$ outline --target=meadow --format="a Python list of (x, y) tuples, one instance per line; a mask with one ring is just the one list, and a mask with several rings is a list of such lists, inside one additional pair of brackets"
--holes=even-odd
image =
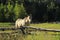
[(44, 28), (55, 29), (60, 29), (60, 23), (40, 23), (36, 24), (31, 24), (31, 26), (35, 27)]
[[(30, 32), (32, 34), (24, 34), (26, 35), (22, 34), (21, 30), (6, 30), (4, 31), (0, 31), (0, 40), (60, 40), (60, 32), (53, 32), (41, 31), (37, 31), (39, 30)], [(60, 24), (58, 23), (59, 24), (53, 23), (40, 23), (38, 24), (30, 24), (30, 26), (35, 27), (43, 28), (56, 29), (60, 29)], [(14, 23), (12, 26), (12, 23), (0, 23), (0, 27), (14, 27)]]

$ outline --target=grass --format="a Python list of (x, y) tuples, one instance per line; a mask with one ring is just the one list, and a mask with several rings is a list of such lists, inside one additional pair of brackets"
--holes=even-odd
[(55, 29), (60, 29), (60, 24), (52, 23), (40, 23), (38, 24), (32, 24), (29, 26), (37, 27), (44, 28)]
[(42, 32), (37, 31), (37, 32), (32, 33), (29, 35), (24, 35), (20, 32), (19, 34), (19, 32), (15, 33), (0, 33), (0, 40), (59, 40), (60, 39), (60, 35), (57, 35), (60, 33), (57, 33), (53, 35), (52, 32), (46, 32), (40, 31)]
[[(55, 24), (57, 23), (41, 23), (37, 24), (30, 24), (30, 26), (43, 28), (55, 29), (60, 29), (60, 24), (59, 23)], [(15, 23), (0, 23), (0, 27), (10, 27), (15, 26), (13, 24)]]
[[(49, 32), (45, 31), (47, 32), (43, 31), (32, 31), (30, 35), (28, 34), (24, 35), (20, 32), (22, 31), (17, 30), (15, 31), (9, 30), (5, 30), (7, 31), (0, 31), (0, 39), (3, 40), (60, 40), (60, 32)], [(56, 29), (60, 29), (60, 24), (50, 23), (41, 23), (37, 24), (30, 24), (30, 26), (43, 28)], [(12, 27), (15, 26), (10, 24), (12, 23), (0, 23), (0, 27)], [(16, 33), (10, 33), (12, 32), (18, 32)]]
[(0, 23), (0, 27), (10, 27), (14, 26), (13, 23), (8, 23), (10, 22), (6, 23)]
[(40, 31), (42, 32), (37, 31), (39, 32), (35, 32), (34, 34), (30, 35), (29, 34), (26, 38), (26, 40), (59, 40), (60, 38), (60, 36), (58, 34), (60, 33), (53, 35), (52, 32), (46, 32), (48, 33), (44, 32)]

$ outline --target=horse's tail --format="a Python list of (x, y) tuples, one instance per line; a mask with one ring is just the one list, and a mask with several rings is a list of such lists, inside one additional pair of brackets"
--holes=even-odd
[(18, 23), (19, 19), (17, 19), (15, 23), (15, 28), (18, 28)]
[(18, 26), (16, 21), (15, 24), (15, 28), (19, 27)]
[(21, 20), (23, 19), (17, 19), (15, 23), (15, 28), (20, 28), (22, 24), (21, 22), (23, 22)]

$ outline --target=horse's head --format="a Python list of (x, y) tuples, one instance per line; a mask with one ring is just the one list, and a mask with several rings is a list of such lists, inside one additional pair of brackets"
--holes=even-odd
[(23, 19), (25, 19), (25, 23), (28, 25), (29, 25), (31, 21), (31, 17), (29, 16), (28, 16)]

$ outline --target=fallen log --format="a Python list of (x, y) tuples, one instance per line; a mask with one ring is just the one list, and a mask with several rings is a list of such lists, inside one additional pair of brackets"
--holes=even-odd
[(51, 29), (43, 28), (31, 27), (28, 26), (24, 28), (31, 28), (36, 30), (43, 31), (55, 32), (60, 32), (60, 28), (59, 30), (57, 29)]
[[(29, 26), (24, 26), (23, 28), (34, 29), (40, 31), (44, 31), (55, 32), (60, 32), (60, 28), (59, 30), (57, 29), (50, 29), (44, 28), (40, 28)], [(0, 27), (0, 30), (4, 31), (5, 30), (14, 30), (21, 29), (21, 28), (17, 28), (17, 29), (13, 27), (14, 28), (10, 27), (12, 28), (7, 27), (9, 28), (2, 27), (1, 29)]]

